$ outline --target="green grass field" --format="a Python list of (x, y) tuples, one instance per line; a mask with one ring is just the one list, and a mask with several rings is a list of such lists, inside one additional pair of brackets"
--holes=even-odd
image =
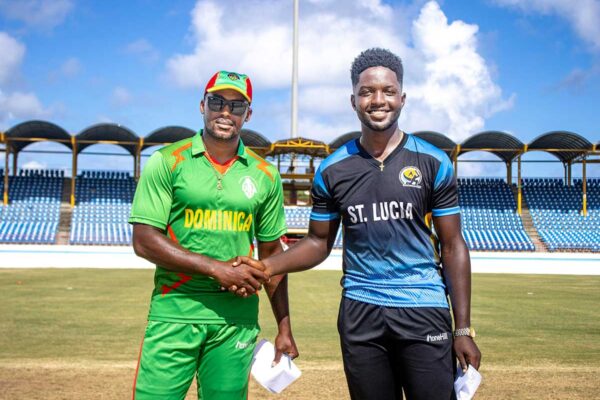
[[(17, 270), (0, 269), (0, 287), (3, 291), (0, 306), (0, 399), (129, 399), (140, 343), (144, 330), (153, 272), (149, 270), (85, 270), (51, 269)], [(473, 323), (478, 332), (477, 342), (483, 354), (481, 371), (485, 379), (477, 398), (486, 399), (587, 399), (600, 398), (600, 278), (582, 276), (491, 275), (480, 274), (473, 277)], [(298, 363), (304, 376), (280, 396), (270, 395), (252, 382), (250, 393), (251, 399), (347, 399), (336, 328), (340, 272), (312, 271), (290, 276), (290, 296), (294, 334), (301, 353)], [(261, 303), (262, 336), (272, 338), (275, 331), (268, 302), (264, 297)]]

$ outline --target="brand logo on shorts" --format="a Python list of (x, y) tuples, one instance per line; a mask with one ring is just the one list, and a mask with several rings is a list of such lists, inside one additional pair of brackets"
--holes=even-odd
[(421, 188), (422, 179), (422, 175), (420, 170), (413, 166), (409, 166), (404, 168), (400, 171), (399, 178), (403, 186), (408, 187)]
[(235, 346), (236, 349), (246, 349), (249, 345), (249, 343), (248, 342), (244, 343), (244, 342), (237, 341), (236, 345)]
[(426, 338), (427, 342), (436, 342), (441, 341), (448, 340), (449, 336), (447, 332), (444, 332), (437, 335), (430, 335), (428, 334)]
[(257, 191), (256, 186), (252, 178), (248, 176), (247, 176), (241, 179), (241, 186), (242, 190), (248, 199), (250, 199), (255, 195)]

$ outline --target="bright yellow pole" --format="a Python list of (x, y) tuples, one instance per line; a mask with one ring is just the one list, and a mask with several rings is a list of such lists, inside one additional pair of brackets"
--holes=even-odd
[(76, 178), (77, 172), (77, 145), (75, 136), (71, 137), (72, 150), (73, 154), (72, 163), (72, 174), (71, 185), (70, 204), (72, 208), (75, 206), (76, 199), (75, 196)]
[(134, 177), (136, 181), (138, 181), (140, 176), (141, 168), (141, 153), (144, 143), (144, 139), (143, 137), (139, 139), (139, 141), (136, 156), (136, 164), (134, 173)]
[(519, 155), (518, 158), (518, 178), (517, 182), (518, 188), (517, 205), (518, 207), (517, 212), (518, 210), (518, 215), (522, 215), (522, 193), (521, 172), (521, 155)]
[(455, 149), (454, 160), (454, 173), (456, 179), (458, 175), (458, 156), (460, 152), (461, 148), (460, 144), (457, 144)]
[(585, 155), (582, 162), (583, 172), (583, 178), (582, 189), (583, 195), (582, 193), (583, 199), (582, 198), (583, 207), (583, 211), (582, 209), (583, 216), (587, 216), (587, 192), (586, 171), (586, 158)]
[(5, 158), (4, 179), (3, 204), (8, 206), (8, 195), (9, 177), (8, 172), (9, 164), (10, 146), (8, 140), (6, 141), (5, 150)]

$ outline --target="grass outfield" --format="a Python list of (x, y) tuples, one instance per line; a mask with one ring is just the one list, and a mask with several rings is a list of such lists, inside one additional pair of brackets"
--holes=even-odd
[[(129, 399), (140, 343), (144, 330), (152, 279), (151, 270), (66, 270), (53, 269), (16, 270), (0, 269), (0, 287), (3, 291), (0, 306), (0, 399)], [(480, 274), (473, 277), (473, 322), (478, 331), (477, 341), (483, 353), (482, 372), (484, 379), (478, 399), (600, 399), (600, 276), (487, 275)], [(294, 332), (301, 354), (298, 363), (304, 376), (280, 396), (270, 395), (252, 381), (250, 399), (348, 399), (341, 363), (336, 328), (340, 272), (312, 271), (290, 276), (290, 294)], [(262, 300), (261, 307), (262, 336), (272, 337), (274, 332), (268, 301)], [(191, 391), (188, 398), (197, 398)]]

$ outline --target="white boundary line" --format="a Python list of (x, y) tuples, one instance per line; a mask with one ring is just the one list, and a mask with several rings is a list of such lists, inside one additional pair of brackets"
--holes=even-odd
[[(134, 269), (154, 268), (154, 265), (136, 256), (133, 251), (132, 247), (88, 246), (32, 245), (0, 245), (0, 268), (101, 268)], [(583, 275), (600, 275), (600, 253), (527, 253), (505, 252), (471, 252), (471, 264), (473, 273), (506, 273), (539, 274)], [(334, 250), (328, 259), (315, 268), (321, 270), (342, 270), (342, 250)]]

